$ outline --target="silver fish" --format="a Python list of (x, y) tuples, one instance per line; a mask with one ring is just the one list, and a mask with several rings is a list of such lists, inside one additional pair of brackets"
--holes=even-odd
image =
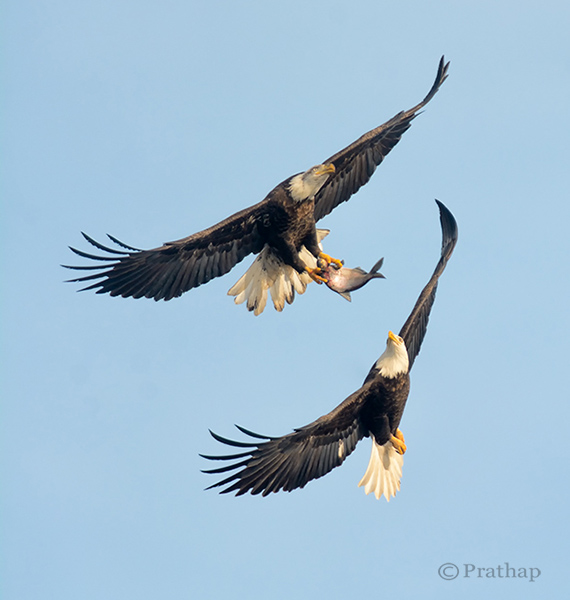
[(332, 290), (343, 296), (346, 300), (351, 301), (351, 297), (350, 292), (359, 289), (368, 283), (371, 279), (378, 278), (386, 278), (382, 274), (378, 272), (384, 262), (382, 257), (372, 268), (368, 273), (359, 267), (353, 269), (345, 267), (338, 267), (333, 263), (323, 266), (324, 261), (319, 265), (322, 269), (321, 276), (327, 280), (326, 285)]

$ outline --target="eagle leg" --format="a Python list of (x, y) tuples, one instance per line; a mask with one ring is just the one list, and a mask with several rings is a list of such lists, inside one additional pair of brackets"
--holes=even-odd
[(323, 269), (317, 268), (305, 267), (305, 269), (309, 276), (318, 284), (327, 283), (327, 279), (326, 279), (321, 276), (322, 270)]
[(407, 448), (405, 443), (403, 434), (401, 430), (397, 429), (395, 435), (392, 435), (390, 440), (392, 443), (396, 451), (397, 452), (402, 455), (406, 452)]
[(328, 264), (332, 263), (337, 267), (335, 268), (339, 269), (343, 267), (343, 263), (340, 259), (336, 259), (325, 253), (321, 251), (319, 254), (319, 258), (325, 260)]

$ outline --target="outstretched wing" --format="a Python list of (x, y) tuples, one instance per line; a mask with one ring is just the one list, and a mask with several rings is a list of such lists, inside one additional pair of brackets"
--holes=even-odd
[(101, 262), (94, 266), (64, 266), (69, 269), (96, 271), (98, 272), (68, 281), (85, 283), (97, 280), (81, 290), (97, 289), (97, 293), (109, 293), (113, 296), (169, 300), (216, 277), (226, 274), (247, 255), (261, 251), (264, 244), (260, 232), (268, 218), (268, 212), (273, 206), (263, 201), (228, 218), (214, 226), (177, 241), (169, 242), (158, 248), (147, 250), (141, 250), (128, 246), (111, 236), (108, 237), (122, 249), (118, 250), (103, 245), (84, 234), (85, 239), (100, 250), (110, 254), (106, 256), (97, 256), (74, 248), (70, 249), (79, 256)]
[(447, 77), (449, 62), (445, 63), (443, 56), (440, 61), (435, 82), (426, 97), (418, 104), (409, 110), (401, 112), (387, 122), (363, 135), (357, 140), (324, 162), (335, 164), (335, 173), (320, 190), (315, 199), (315, 221), (319, 220), (328, 214), (341, 203), (346, 201), (364, 185), (369, 181), (376, 168), (398, 142), (420, 110), (431, 100)]
[(442, 246), (441, 257), (429, 281), (422, 291), (410, 315), (403, 326), (399, 334), (404, 339), (409, 357), (409, 368), (410, 370), (415, 359), (418, 354), (426, 332), (431, 308), (434, 302), (439, 278), (443, 272), (456, 245), (458, 237), (458, 230), (456, 221), (453, 215), (440, 201), (436, 200), (440, 211), (440, 219), (442, 230)]
[(231, 440), (210, 432), (216, 440), (230, 446), (248, 449), (242, 453), (218, 456), (212, 455), (200, 455), (207, 459), (234, 462), (219, 468), (202, 471), (209, 474), (234, 473), (206, 489), (227, 486), (220, 493), (227, 493), (235, 491), (238, 496), (247, 493), (267, 495), (272, 492), (287, 491), (303, 487), (310, 481), (323, 476), (344, 462), (345, 458), (352, 453), (358, 442), (369, 433), (360, 421), (360, 409), (365, 401), (370, 386), (364, 386), (349, 397), (333, 411), (310, 424), (282, 437), (270, 437), (257, 434), (237, 425), (238, 429), (250, 437), (261, 441), (240, 442)]

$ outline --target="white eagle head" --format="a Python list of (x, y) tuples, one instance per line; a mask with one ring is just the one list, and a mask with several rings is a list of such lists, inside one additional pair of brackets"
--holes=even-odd
[(386, 349), (376, 363), (376, 367), (382, 376), (392, 378), (400, 374), (409, 372), (409, 359), (407, 349), (404, 340), (399, 336), (390, 331), (387, 340)]
[(289, 192), (294, 201), (298, 202), (308, 200), (314, 197), (321, 188), (326, 182), (331, 174), (335, 173), (335, 167), (332, 163), (316, 165), (305, 172), (292, 177), (289, 184)]

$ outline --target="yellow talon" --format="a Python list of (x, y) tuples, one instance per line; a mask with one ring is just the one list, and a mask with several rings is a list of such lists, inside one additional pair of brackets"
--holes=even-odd
[(396, 430), (395, 437), (397, 438), (403, 442), (406, 440), (404, 440), (404, 436), (403, 434), (399, 428)]
[(396, 451), (397, 452), (402, 455), (406, 452), (407, 448), (405, 443), (403, 433), (398, 428), (395, 434), (391, 436), (391, 441)]
[(325, 283), (328, 281), (324, 278), (319, 274), (323, 271), (319, 268), (315, 268), (305, 267), (306, 270), (309, 275), (315, 282), (319, 284)]
[(343, 263), (340, 259), (336, 259), (327, 254), (323, 252), (320, 252), (318, 257), (324, 259), (328, 264), (332, 263), (336, 265), (338, 269), (342, 268), (343, 267)]

